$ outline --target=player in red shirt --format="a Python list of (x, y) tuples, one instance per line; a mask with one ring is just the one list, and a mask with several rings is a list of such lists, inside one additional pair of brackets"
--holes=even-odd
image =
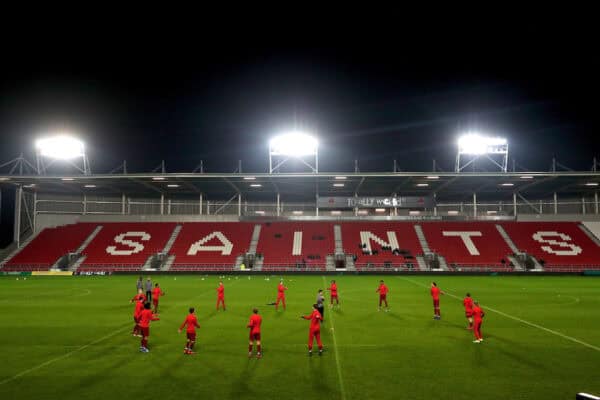
[(284, 286), (283, 281), (282, 279), (278, 285), (278, 291), (277, 300), (275, 304), (275, 309), (278, 310), (278, 307), (281, 300), (283, 307), (284, 311), (286, 309), (285, 296), (285, 291), (289, 289), (288, 288)]
[(440, 294), (444, 295), (444, 292), (440, 290), (437, 286), (436, 282), (432, 282), (430, 291), (433, 299), (434, 314), (433, 319), (439, 320), (441, 318), (439, 302), (439, 298)]
[(141, 299), (143, 303), (145, 303), (147, 299), (142, 289), (138, 289), (138, 293), (130, 300), (130, 303), (132, 303), (136, 302)]
[(160, 320), (156, 315), (152, 313), (150, 303), (144, 303), (144, 310), (141, 312), (139, 324), (142, 336), (141, 343), (140, 351), (145, 353), (149, 352), (148, 345), (149, 330), (150, 322)]
[(333, 302), (335, 298), (336, 304), (338, 307), (339, 305), (339, 301), (337, 289), (337, 285), (335, 280), (332, 280), (331, 283), (330, 287), (326, 289), (331, 292), (330, 299), (330, 306), (333, 307)]
[(382, 302), (386, 303), (385, 304), (385, 312), (389, 312), (389, 308), (387, 300), (387, 294), (389, 291), (388, 287), (385, 285), (383, 280), (380, 280), (380, 284), (376, 292), (379, 292), (379, 306), (378, 310), (381, 311)]
[(318, 305), (314, 303), (312, 314), (305, 316), (301, 316), (301, 318), (311, 321), (309, 329), (308, 348), (309, 356), (312, 356), (313, 341), (316, 338), (319, 350), (319, 354), (321, 357), (323, 350), (323, 345), (320, 336), (320, 326), (322, 319), (322, 317), (318, 310)]
[(195, 314), (195, 308), (191, 307), (188, 315), (178, 330), (179, 334), (187, 324), (186, 334), (187, 338), (186, 347), (185, 345), (184, 353), (189, 355), (194, 354), (193, 348), (195, 344), (196, 338), (196, 328), (201, 328), (197, 321), (197, 318)]
[(160, 287), (158, 283), (156, 283), (154, 288), (152, 292), (152, 300), (154, 308), (153, 312), (156, 314), (158, 313), (158, 309), (159, 301), (160, 296), (164, 296), (165, 294)]
[(470, 293), (466, 293), (466, 297), (463, 299), (463, 303), (465, 310), (465, 316), (468, 322), (468, 326), (467, 329), (472, 330), (473, 328), (473, 301), (470, 295)]
[(249, 322), (246, 327), (250, 329), (249, 336), (249, 349), (248, 358), (252, 357), (253, 351), (253, 345), (255, 341), (256, 343), (257, 351), (256, 358), (262, 358), (261, 345), (261, 331), (260, 329), (262, 321), (262, 317), (258, 313), (258, 309), (254, 308), (253, 313), (250, 317)]
[(473, 311), (474, 325), (473, 329), (475, 337), (474, 343), (479, 343), (483, 341), (481, 333), (481, 327), (484, 315), (485, 315), (484, 311), (482, 310), (477, 301), (474, 301)]
[(135, 324), (132, 332), (132, 336), (141, 337), (141, 332), (139, 324), (140, 320), (141, 314), (144, 308), (144, 302), (142, 297), (139, 297), (137, 301), (136, 302), (133, 317)]
[(223, 310), (225, 311), (224, 292), (224, 286), (222, 281), (221, 281), (217, 289), (217, 295), (218, 295), (217, 299), (216, 308), (218, 312), (219, 306), (219, 304), (222, 304)]

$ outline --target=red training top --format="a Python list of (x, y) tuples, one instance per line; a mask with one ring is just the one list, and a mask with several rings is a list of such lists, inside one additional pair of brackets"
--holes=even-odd
[(187, 324), (187, 330), (185, 330), (189, 333), (195, 333), (195, 328), (200, 328), (200, 326), (197, 321), (197, 317), (193, 314), (189, 314), (184, 321), (182, 325), (181, 325), (179, 329), (182, 330)]
[(279, 283), (278, 286), (278, 294), (283, 296), (284, 295), (284, 291), (287, 290), (287, 286), (286, 288), (282, 283)]
[(131, 300), (132, 302), (137, 301), (141, 299), (143, 301), (141, 302), (146, 302), (146, 298), (145, 294), (143, 294), (139, 293), (141, 294), (136, 294)]
[(260, 327), (262, 322), (262, 318), (260, 315), (256, 314), (252, 314), (250, 317), (249, 323), (248, 323), (247, 327), (252, 329), (251, 330), (250, 334), (259, 334), (260, 332)]
[(482, 320), (485, 314), (483, 310), (478, 306), (474, 306), (473, 309), (473, 313), (474, 321), (477, 322), (482, 322)]
[(432, 288), (431, 286), (431, 296), (432, 296), (434, 300), (439, 300), (440, 290), (437, 286), (433, 286)]
[(337, 295), (337, 285), (336, 283), (332, 283), (330, 287), (330, 288), (327, 289), (331, 291), (331, 295)]
[(382, 283), (377, 290), (380, 294), (381, 295), (386, 295), (389, 291), (388, 287), (384, 284)]
[(472, 311), (473, 307), (473, 301), (471, 297), (465, 297), (463, 301), (463, 304), (466, 311)]
[(155, 321), (160, 320), (152, 312), (152, 311), (148, 309), (145, 309), (141, 312), (139, 326), (143, 328), (148, 328), (150, 324), (150, 321)]
[(136, 318), (140, 317), (141, 314), (144, 309), (144, 302), (142, 301), (137, 301), (135, 307), (134, 313), (134, 317)]
[(164, 295), (164, 293), (159, 287), (155, 287), (152, 292), (152, 294), (153, 300), (154, 300), (158, 301), (159, 297), (163, 295)]
[(221, 285), (217, 288), (218, 296), (218, 297), (223, 298), (224, 296), (224, 287), (225, 286)]
[(311, 331), (319, 331), (320, 329), (320, 325), (322, 318), (322, 317), (318, 310), (313, 310), (312, 314), (311, 314), (307, 316), (303, 316), (303, 318), (311, 321), (310, 328)]

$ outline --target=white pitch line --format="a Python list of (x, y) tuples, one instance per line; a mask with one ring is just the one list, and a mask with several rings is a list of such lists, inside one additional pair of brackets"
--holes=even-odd
[(73, 350), (58, 357), (51, 359), (26, 370), (22, 371), (11, 377), (4, 380), (0, 381), (0, 385), (3, 385), (7, 383), (17, 379), (25, 375), (42, 368), (55, 362), (59, 361), (68, 357), (91, 346), (95, 345), (120, 333), (131, 326), (128, 323), (128, 325), (118, 329), (115, 331), (96, 340), (85, 345), (79, 347)]
[[(344, 400), (346, 399), (345, 389), (342, 376), (341, 367), (340, 363), (337, 343), (333, 318), (333, 311), (330, 311), (328, 315), (330, 320), (332, 329), (331, 329), (334, 347), (334, 351), (337, 371), (338, 378), (340, 389), (341, 399)], [(326, 286), (325, 276), (322, 276), (324, 287)]]
[[(505, 317), (522, 323), (527, 325), (555, 335), (565, 339), (597, 351), (600, 352), (600, 347), (593, 345), (573, 337), (566, 335), (554, 330), (547, 328), (535, 323), (527, 321), (523, 319), (510, 315), (486, 305), (485, 308), (489, 310)], [(416, 281), (406, 278), (400, 278), (421, 287), (428, 288), (428, 286)], [(461, 301), (460, 297), (446, 291), (444, 291), (447, 295)]]

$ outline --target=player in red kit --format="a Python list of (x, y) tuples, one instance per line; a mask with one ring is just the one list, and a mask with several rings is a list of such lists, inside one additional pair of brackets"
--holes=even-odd
[(441, 318), (440, 310), (439, 299), (440, 294), (444, 295), (444, 292), (440, 290), (437, 286), (436, 282), (432, 282), (430, 292), (433, 300), (434, 314), (433, 319), (440, 320)]
[(283, 307), (284, 311), (286, 309), (285, 296), (285, 291), (289, 289), (288, 288), (284, 286), (283, 281), (282, 279), (279, 284), (277, 289), (278, 291), (277, 300), (275, 304), (275, 309), (278, 310), (278, 307), (281, 300)]
[(248, 357), (252, 357), (253, 351), (253, 347), (254, 341), (256, 344), (257, 351), (256, 356), (258, 358), (262, 358), (261, 345), (261, 331), (260, 329), (262, 321), (262, 317), (258, 313), (258, 309), (254, 308), (253, 313), (250, 317), (249, 322), (246, 327), (250, 329), (249, 336), (249, 340)]
[(152, 313), (150, 303), (144, 303), (144, 310), (141, 312), (139, 324), (142, 336), (140, 350), (142, 352), (149, 353), (148, 344), (148, 338), (150, 333), (149, 330), (150, 322), (160, 320), (156, 315)]
[(330, 287), (326, 289), (331, 292), (330, 293), (330, 306), (333, 307), (333, 304), (334, 298), (337, 306), (339, 306), (339, 302), (337, 285), (335, 280), (333, 280), (332, 279)]
[(312, 356), (313, 341), (316, 338), (319, 350), (319, 354), (321, 357), (323, 350), (323, 345), (320, 336), (320, 326), (322, 319), (322, 317), (318, 310), (318, 305), (314, 303), (312, 314), (305, 316), (301, 316), (301, 318), (311, 321), (309, 329), (308, 348), (309, 356)]
[(195, 344), (196, 338), (196, 328), (201, 328), (197, 321), (197, 318), (195, 314), (195, 308), (191, 307), (188, 315), (178, 330), (179, 334), (187, 324), (186, 334), (187, 338), (186, 347), (185, 345), (184, 354), (190, 355), (194, 353), (193, 349)]
[(468, 322), (468, 326), (467, 329), (472, 330), (473, 328), (473, 301), (470, 295), (470, 293), (467, 293), (465, 298), (463, 299), (463, 303), (465, 310), (465, 316)]
[(165, 294), (160, 287), (158, 283), (156, 283), (154, 288), (152, 292), (152, 300), (154, 309), (153, 311), (156, 315), (158, 312), (159, 298), (165, 295)]
[(132, 303), (136, 302), (140, 300), (144, 303), (145, 303), (147, 299), (142, 289), (138, 289), (138, 293), (130, 300), (130, 303)]
[(474, 301), (473, 312), (474, 325), (473, 329), (475, 337), (474, 343), (481, 343), (483, 340), (481, 333), (481, 327), (484, 315), (485, 315), (484, 311), (482, 310), (477, 301)]
[(387, 294), (389, 291), (388, 287), (385, 285), (383, 280), (381, 280), (378, 288), (375, 292), (379, 292), (379, 306), (378, 310), (381, 311), (382, 302), (383, 303), (385, 303), (385, 312), (389, 312), (389, 308), (387, 300)]
[(142, 337), (141, 336), (141, 332), (139, 324), (140, 320), (141, 314), (144, 308), (144, 302), (142, 297), (140, 297), (136, 302), (133, 317), (135, 324), (132, 332), (132, 336)]
[(225, 310), (224, 291), (224, 286), (222, 281), (221, 281), (217, 289), (217, 301), (216, 306), (217, 312), (219, 308), (219, 304), (222, 304), (222, 307), (225, 312)]

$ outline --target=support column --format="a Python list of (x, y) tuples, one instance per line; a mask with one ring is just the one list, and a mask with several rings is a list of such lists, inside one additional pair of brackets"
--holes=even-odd
[(276, 214), (279, 218), (280, 214), (280, 193), (277, 193), (276, 200)]
[[(437, 195), (434, 191), (433, 195), (434, 203), (433, 213), (434, 211), (434, 216), (436, 216), (438, 215), (437, 208)], [(435, 167), (435, 159), (434, 161), (434, 169)], [(435, 169), (434, 170), (435, 172)]]
[[(358, 216), (358, 207), (354, 207), (354, 215), (357, 216)], [(357, 193), (355, 193), (354, 196), (356, 198), (358, 197)]]
[(207, 215), (210, 215), (210, 201), (207, 201)]
[(171, 206), (172, 200), (170, 199), (168, 199), (167, 204), (167, 214), (170, 215), (171, 215)]
[[(238, 193), (238, 216), (241, 216), (242, 210), (242, 204), (241, 193)], [(241, 160), (240, 162), (240, 169), (241, 167)]]
[(164, 215), (164, 194), (161, 194), (160, 201), (160, 215)]
[(125, 215), (126, 211), (126, 197), (124, 193), (122, 194), (121, 205), (121, 214), (124, 215)]
[(36, 225), (37, 207), (37, 193), (35, 190), (33, 193), (33, 233), (35, 234), (37, 231)]
[(516, 192), (513, 192), (513, 213), (516, 218), (517, 216), (517, 196)]
[(199, 215), (202, 215), (203, 211), (203, 195), (201, 192), (199, 195)]
[(476, 193), (473, 193), (473, 217), (477, 217), (477, 200)]
[(16, 189), (15, 196), (15, 207), (14, 226), (13, 239), (17, 244), (17, 248), (20, 248), (20, 240), (21, 228), (20, 230), (21, 222), (21, 208), (22, 196), (23, 190), (21, 185)]
[(553, 196), (554, 202), (554, 214), (558, 214), (558, 209), (557, 198), (557, 194), (555, 191)]
[(318, 194), (316, 197), (315, 207), (316, 213), (316, 214), (314, 215), (319, 216), (318, 198)]
[(598, 192), (595, 192), (595, 214), (598, 214), (599, 212), (599, 207), (598, 196)]
[(582, 197), (582, 214), (586, 214), (585, 199), (585, 197)]
[(87, 197), (85, 193), (83, 196), (83, 213), (81, 214), (86, 215), (87, 211)]

